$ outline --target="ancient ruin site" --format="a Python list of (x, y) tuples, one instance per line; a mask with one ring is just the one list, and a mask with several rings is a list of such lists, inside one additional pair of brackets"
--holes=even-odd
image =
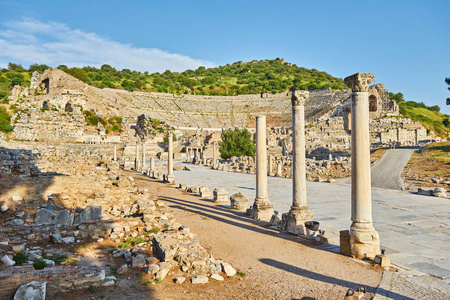
[[(403, 116), (383, 83), (373, 84), (374, 73), (357, 73), (344, 79), (348, 89), (291, 90), (286, 92), (222, 96), (178, 94), (93, 87), (59, 69), (50, 68), (32, 73), (29, 85), (16, 85), (6, 99), (10, 108), (12, 132), (0, 134), (0, 299), (407, 299), (450, 299), (449, 198), (450, 175), (448, 142), (422, 124)], [(247, 134), (254, 155), (225, 155), (226, 133)], [(240, 146), (235, 139), (230, 151)]]

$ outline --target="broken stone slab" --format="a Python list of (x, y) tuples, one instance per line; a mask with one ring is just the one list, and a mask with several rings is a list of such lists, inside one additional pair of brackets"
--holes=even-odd
[(12, 201), (16, 201), (15, 202), (19, 201), (23, 201), (23, 197), (19, 196), (13, 196), (12, 199)]
[(419, 188), (417, 193), (419, 194), (417, 195), (431, 196), (433, 192), (433, 190), (429, 189)]
[(59, 225), (65, 226), (69, 226), (73, 223), (74, 219), (74, 214), (70, 214), (70, 211), (68, 210), (62, 210), (56, 213), (56, 224)]
[(147, 266), (144, 271), (149, 274), (153, 275), (157, 273), (160, 269), (159, 265), (155, 264), (151, 264)]
[(20, 226), (24, 225), (25, 222), (23, 220), (19, 219), (14, 219), (12, 220), (11, 220), (10, 224), (13, 226)]
[(15, 261), (12, 259), (7, 255), (6, 255), (2, 257), (1, 261), (2, 261), (4, 265), (8, 266), (12, 266), (15, 265)]
[(207, 276), (203, 275), (198, 275), (194, 277), (191, 280), (192, 284), (203, 284), (208, 283), (209, 279)]
[(160, 270), (156, 273), (155, 277), (158, 279), (158, 278), (162, 280), (166, 277), (172, 266), (171, 265), (169, 262), (161, 262), (159, 265)]
[(61, 234), (57, 233), (56, 234), (52, 234), (50, 238), (53, 243), (60, 244), (62, 243), (62, 239)]
[(234, 194), (230, 197), (230, 209), (241, 210), (239, 211), (244, 210), (247, 208), (249, 199), (243, 194), (239, 192)]
[(52, 225), (56, 224), (56, 220), (57, 214), (53, 211), (49, 210), (45, 208), (40, 208), (36, 213), (34, 223), (37, 225)]
[(74, 223), (76, 226), (84, 223), (95, 222), (99, 220), (101, 218), (102, 214), (102, 206), (97, 206), (89, 205), (75, 218)]
[(61, 238), (63, 239), (61, 240), (63, 244), (70, 244), (75, 242), (75, 238), (73, 237), (63, 237), (65, 238)]
[(446, 189), (441, 187), (438, 187), (433, 190), (432, 195), (436, 197), (441, 197), (445, 198), (447, 197), (447, 193)]
[(174, 283), (179, 284), (181, 284), (185, 282), (186, 278), (184, 277), (177, 277), (173, 279), (174, 281)]
[(145, 265), (146, 263), (146, 261), (144, 255), (140, 254), (137, 255), (133, 257), (132, 258), (132, 267), (140, 267)]
[(46, 296), (46, 282), (41, 282), (33, 281), (19, 287), (15, 294), (13, 299), (16, 300), (45, 300)]
[(126, 272), (127, 272), (128, 268), (128, 266), (129, 265), (125, 264), (121, 266), (117, 271), (118, 274), (122, 274)]
[(210, 276), (213, 280), (214, 279), (218, 281), (223, 281), (224, 279), (221, 275), (217, 274), (213, 274)]
[(224, 262), (221, 263), (224, 273), (225, 272), (228, 277), (233, 276), (236, 274), (236, 270), (228, 263)]

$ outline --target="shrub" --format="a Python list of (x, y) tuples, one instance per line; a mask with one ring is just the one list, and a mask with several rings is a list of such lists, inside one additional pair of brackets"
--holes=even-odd
[(17, 265), (22, 265), (22, 264), (27, 262), (28, 260), (28, 254), (27, 254), (23, 251), (19, 252), (13, 257), (13, 259)]
[(33, 263), (33, 265), (34, 269), (38, 270), (41, 269), (45, 269), (43, 268), (47, 267), (47, 263), (43, 260), (35, 259)]
[(219, 150), (223, 159), (227, 159), (236, 156), (255, 156), (256, 152), (256, 146), (253, 142), (251, 133), (246, 129), (229, 129), (222, 132), (222, 140), (219, 144)]

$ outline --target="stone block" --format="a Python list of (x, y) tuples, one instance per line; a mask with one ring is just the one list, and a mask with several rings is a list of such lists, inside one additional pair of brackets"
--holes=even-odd
[(46, 296), (46, 282), (41, 282), (33, 281), (19, 287), (14, 296), (14, 300), (30, 300), (28, 299), (37, 300), (45, 300)]
[(192, 284), (203, 284), (208, 283), (209, 279), (207, 276), (203, 275), (198, 275), (194, 277), (191, 280)]
[(225, 189), (221, 188), (217, 188), (213, 191), (214, 201), (215, 202), (228, 202), (228, 193)]
[(62, 243), (65, 244), (71, 244), (75, 242), (75, 238), (73, 237), (66, 237), (62, 238)]
[(6, 255), (2, 257), (1, 261), (2, 261), (4, 265), (8, 266), (12, 266), (15, 265), (15, 261), (11, 259), (8, 255)]
[(146, 262), (144, 255), (140, 254), (136, 255), (137, 256), (132, 257), (132, 267), (138, 267), (143, 266), (147, 263)]
[(94, 222), (98, 221), (101, 218), (102, 214), (102, 206), (95, 206), (91, 205), (89, 206), (88, 206), (76, 217), (74, 221), (74, 225), (78, 225), (83, 223)]
[(53, 243), (60, 244), (62, 243), (62, 238), (60, 234), (58, 233), (56, 234), (52, 234), (50, 238)]
[(199, 189), (200, 193), (200, 197), (203, 198), (210, 198), (211, 196), (211, 192), (207, 186), (201, 186)]
[(350, 237), (349, 230), (342, 230), (344, 231), (340, 231), (340, 254), (347, 256), (352, 256), (351, 252), (350, 241)]
[(233, 209), (241, 211), (247, 209), (249, 199), (243, 194), (239, 192), (234, 194), (230, 197), (230, 208)]
[(223, 269), (223, 273), (224, 271), (228, 277), (233, 276), (236, 274), (236, 270), (228, 263), (224, 262), (221, 263)]
[(56, 213), (56, 224), (64, 226), (69, 226), (73, 223), (74, 217), (74, 215), (69, 213), (71, 212), (68, 210), (62, 210)]
[(56, 224), (57, 218), (57, 214), (53, 211), (49, 210), (45, 208), (40, 208), (36, 213), (34, 223), (37, 225), (52, 225)]

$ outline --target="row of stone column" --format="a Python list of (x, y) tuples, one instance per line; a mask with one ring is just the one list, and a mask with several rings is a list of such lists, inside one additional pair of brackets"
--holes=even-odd
[[(371, 258), (380, 253), (379, 235), (373, 227), (372, 218), (370, 160), (369, 115), (368, 89), (369, 84), (374, 81), (374, 75), (370, 73), (358, 73), (345, 78), (345, 82), (352, 90), (352, 122), (351, 143), (352, 171), (351, 216), (352, 224), (350, 228), (350, 239), (351, 255), (360, 258), (367, 257)], [(308, 209), (306, 193), (305, 122), (304, 104), (309, 95), (308, 91), (294, 91), (292, 95), (293, 149), (293, 194), (292, 205), (289, 213), (283, 215), (282, 223), (288, 232), (302, 235), (306, 234), (305, 222), (313, 220), (313, 213)], [(265, 116), (256, 116), (256, 198), (251, 210), (251, 217), (257, 220), (269, 220), (273, 214), (273, 205), (269, 202), (267, 185), (266, 120)]]

